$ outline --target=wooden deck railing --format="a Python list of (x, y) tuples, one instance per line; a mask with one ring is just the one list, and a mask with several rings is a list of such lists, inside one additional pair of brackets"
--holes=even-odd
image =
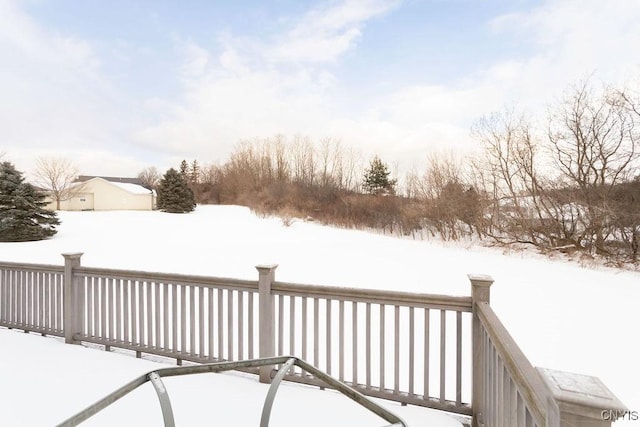
[[(271, 289), (276, 301), (275, 317), (277, 344), (276, 354), (299, 354), (326, 372), (333, 375), (365, 394), (467, 415), (471, 415), (470, 397), (470, 356), (471, 298), (323, 286), (308, 286), (274, 281)], [(303, 376), (288, 376), (289, 380), (316, 384)]]
[[(488, 427), (552, 427), (580, 425), (588, 418), (589, 425), (609, 426), (613, 417), (597, 417), (597, 409), (617, 411), (625, 407), (602, 385), (595, 399), (587, 399), (581, 407), (565, 387), (558, 387), (558, 376), (532, 366), (489, 306), (491, 277), (471, 275), (472, 297), (459, 297), (325, 286), (313, 286), (275, 281), (276, 266), (258, 266), (258, 281), (84, 267), (80, 262), (81, 254), (65, 254), (65, 267), (0, 262), (0, 326), (65, 337), (67, 343), (89, 342), (136, 351), (138, 358), (142, 352), (196, 362), (232, 361), (288, 355), (308, 360), (315, 366), (366, 395), (473, 416), (473, 425)], [(323, 382), (294, 366), (285, 378), (289, 380), (324, 387)], [(246, 370), (259, 373), (260, 381), (271, 382), (273, 367), (263, 366)], [(580, 390), (580, 382), (592, 377), (574, 376), (572, 382), (581, 396), (590, 386)]]
[(63, 276), (64, 268), (59, 266), (37, 265), (32, 265), (13, 263), (1, 263), (0, 268), (0, 325), (13, 328), (17, 328), (57, 336), (63, 336)]

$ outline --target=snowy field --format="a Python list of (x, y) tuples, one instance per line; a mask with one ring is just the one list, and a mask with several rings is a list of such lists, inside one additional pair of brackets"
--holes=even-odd
[[(286, 228), (278, 218), (258, 218), (245, 208), (232, 206), (199, 206), (193, 214), (177, 215), (155, 212), (61, 212), (60, 232), (52, 239), (40, 242), (0, 243), (0, 260), (62, 265), (62, 252), (83, 252), (82, 265), (92, 266), (257, 279), (256, 264), (277, 263), (276, 280), (304, 283), (462, 295), (470, 295), (467, 272), (493, 275), (492, 306), (533, 364), (537, 366), (597, 376), (632, 410), (640, 410), (640, 349), (638, 345), (638, 327), (640, 323), (640, 273), (601, 268), (590, 269), (525, 253), (504, 254), (498, 250), (432, 242), (393, 238), (361, 231), (337, 229), (299, 221)], [(59, 344), (53, 340), (1, 330), (0, 345), (4, 350), (0, 355), (2, 370), (1, 381), (8, 377), (13, 385), (20, 383), (18, 375), (25, 375), (20, 394), (3, 387), (0, 399), (0, 414), (13, 424), (23, 416), (44, 417), (22, 425), (40, 425), (57, 421), (83, 407), (84, 403), (63, 411), (45, 402), (52, 398), (72, 403), (93, 401), (137, 375), (153, 368), (151, 362)], [(258, 417), (266, 391), (264, 386), (233, 374), (207, 376), (224, 378), (225, 387), (238, 388), (239, 396), (254, 385)], [(301, 390), (312, 394), (311, 402), (332, 394), (289, 385), (293, 397), (302, 396)], [(36, 375), (31, 365), (36, 363), (57, 370)], [(192, 386), (175, 384), (190, 391), (205, 386), (195, 382)], [(201, 403), (208, 410), (214, 410), (210, 396)], [(400, 416), (411, 422), (398, 405), (391, 404)], [(619, 421), (615, 426), (637, 426), (637, 422)], [(146, 392), (157, 406), (154, 393), (150, 385)], [(428, 419), (426, 410), (409, 408)], [(125, 411), (140, 411), (135, 404)], [(232, 400), (232, 393), (223, 396)]]

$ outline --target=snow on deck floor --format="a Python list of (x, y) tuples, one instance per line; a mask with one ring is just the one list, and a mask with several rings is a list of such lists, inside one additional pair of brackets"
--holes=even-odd
[[(0, 328), (0, 426), (53, 426), (73, 415), (139, 375), (168, 365), (127, 355), (74, 345), (65, 345), (62, 340)], [(258, 382), (255, 376), (239, 373), (219, 373), (163, 378), (171, 400), (177, 426), (220, 425), (257, 426), (260, 420), (262, 408), (269, 386)], [(271, 416), (271, 426), (298, 426), (303, 424), (307, 427), (332, 425), (377, 426), (388, 425), (384, 420), (337, 392), (283, 382), (277, 393)], [(151, 384), (147, 383), (88, 420), (82, 425), (93, 426), (130, 425), (141, 426), (157, 426), (163, 424), (158, 398)], [(402, 407), (398, 404), (375, 399), (412, 426), (461, 427), (460, 423), (443, 413), (413, 406)]]

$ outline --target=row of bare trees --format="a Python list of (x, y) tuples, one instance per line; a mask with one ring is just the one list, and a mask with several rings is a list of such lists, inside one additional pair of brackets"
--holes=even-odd
[(630, 97), (619, 89), (607, 88), (598, 91), (587, 81), (570, 89), (551, 112), (543, 133), (524, 118), (505, 115), (482, 121), (477, 129), (478, 138), (484, 144), (486, 156), (483, 168), (476, 168), (484, 177), (496, 203), (490, 214), (497, 233), (491, 233), (499, 239), (531, 243), (543, 247), (563, 246), (567, 245), (605, 255), (613, 256), (628, 249), (633, 259), (637, 257), (632, 244), (639, 231), (638, 213), (628, 203), (624, 203), (624, 189), (632, 192), (627, 195), (633, 198), (633, 186), (628, 185), (638, 177), (640, 118)]
[(285, 187), (314, 192), (355, 191), (359, 188), (361, 168), (360, 157), (352, 150), (345, 148), (338, 139), (325, 139), (315, 142), (306, 137), (294, 137), (289, 139), (280, 135), (271, 138), (242, 141), (236, 146), (225, 164), (207, 164), (198, 167), (198, 174), (191, 182), (200, 194), (205, 192), (207, 201), (224, 203), (241, 199), (248, 196), (264, 195), (271, 194), (267, 199), (282, 198), (288, 191), (284, 191)]
[(639, 166), (640, 110), (637, 99), (628, 92), (615, 88), (596, 89), (591, 82), (585, 81), (567, 90), (551, 111), (544, 124), (537, 126), (525, 116), (512, 111), (489, 115), (478, 121), (471, 132), (482, 148), (482, 154), (466, 159), (440, 154), (427, 158), (426, 171), (421, 175), (414, 173), (408, 176), (406, 186), (408, 195), (420, 202), (428, 226), (447, 240), (474, 233), (502, 244), (519, 243), (531, 244), (544, 249), (571, 248), (617, 259), (637, 260), (640, 234), (640, 171)]
[[(638, 96), (617, 88), (598, 88), (588, 80), (568, 89), (550, 110), (546, 118), (537, 123), (526, 116), (511, 110), (482, 117), (473, 127), (472, 135), (479, 144), (481, 153), (466, 157), (445, 152), (434, 152), (425, 159), (422, 172), (407, 173), (400, 191), (382, 195), (364, 194), (362, 157), (336, 139), (325, 139), (315, 142), (306, 137), (287, 138), (283, 136), (240, 142), (224, 165), (182, 162), (182, 174), (189, 179), (199, 202), (244, 204), (260, 211), (285, 215), (311, 216), (340, 225), (379, 228), (407, 234), (419, 231), (449, 239), (473, 236), (499, 244), (529, 244), (544, 249), (573, 249), (618, 259), (637, 260), (640, 235), (640, 182), (638, 140), (640, 133), (640, 105)], [(156, 169), (148, 168), (139, 176), (151, 185), (160, 177)]]

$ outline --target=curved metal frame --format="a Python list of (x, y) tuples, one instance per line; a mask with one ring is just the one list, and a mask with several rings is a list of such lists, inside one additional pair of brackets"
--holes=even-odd
[(165, 427), (175, 427), (175, 422), (168, 392), (161, 379), (163, 377), (179, 376), (211, 372), (215, 372), (264, 366), (283, 365), (273, 380), (265, 399), (260, 423), (260, 427), (268, 427), (271, 411), (279, 385), (286, 374), (294, 365), (322, 380), (330, 388), (335, 389), (382, 418), (393, 426), (408, 426), (402, 419), (357, 391), (300, 359), (295, 357), (287, 356), (228, 362), (219, 362), (199, 365), (172, 367), (159, 369), (136, 378), (58, 425), (58, 427), (65, 427), (76, 426), (131, 392), (147, 382), (151, 382), (158, 396), (162, 412)]
[(175, 422), (172, 409), (171, 403), (166, 388), (163, 383), (160, 376), (156, 372), (152, 372), (148, 374), (148, 376), (150, 381), (155, 389), (159, 399), (164, 421), (165, 427), (175, 427)]
[(268, 427), (272, 407), (278, 388), (287, 372), (295, 362), (295, 358), (290, 358), (286, 363), (278, 372), (271, 384), (264, 403), (263, 408), (260, 424), (260, 427)]

